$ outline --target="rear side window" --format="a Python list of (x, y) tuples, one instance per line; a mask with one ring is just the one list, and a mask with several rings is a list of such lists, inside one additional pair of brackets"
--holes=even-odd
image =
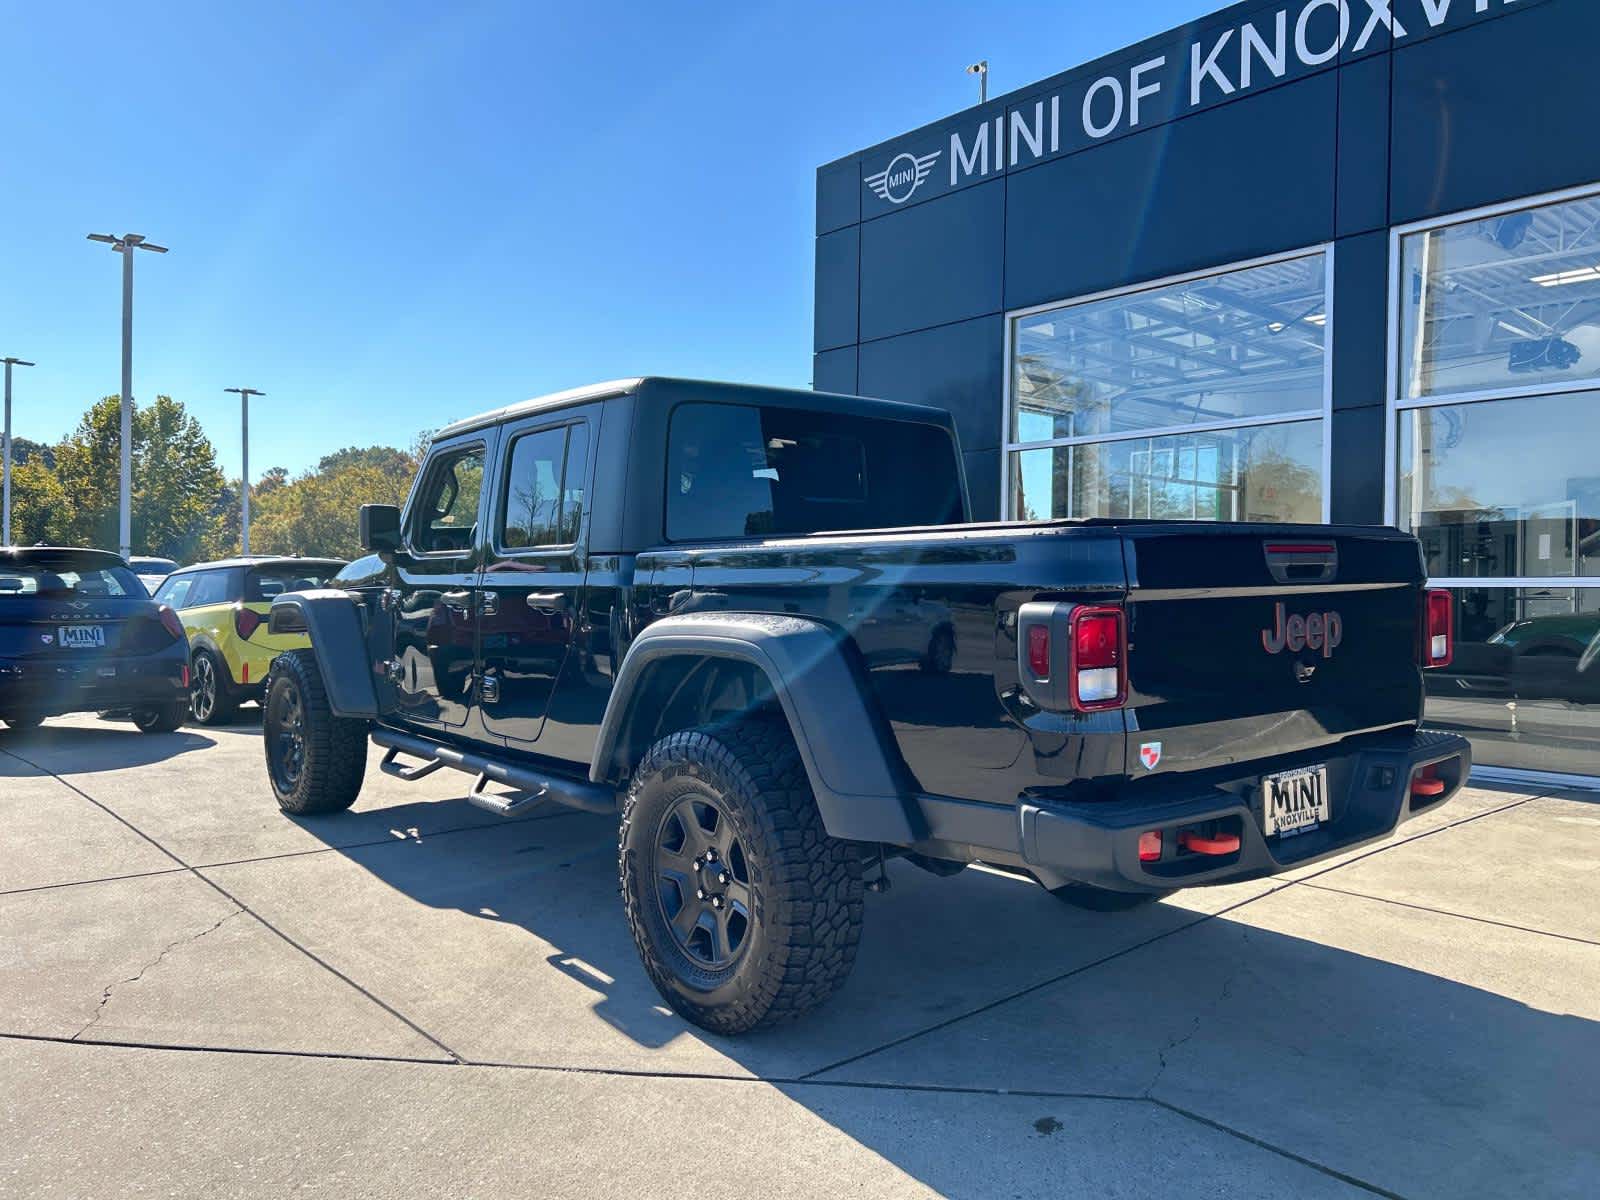
[(442, 454), (431, 465), (412, 516), (411, 545), (418, 553), (467, 553), (473, 546), (484, 474), (485, 452), (481, 445)]
[(322, 588), (337, 573), (338, 567), (332, 564), (318, 563), (304, 563), (253, 569), (246, 578), (244, 601), (252, 603), (264, 603), (281, 594)]
[(77, 598), (85, 599), (146, 596), (145, 588), (131, 571), (124, 567), (96, 568), (79, 563), (63, 562), (23, 566), (11, 565), (0, 567), (0, 602), (16, 597)]
[(933, 425), (782, 408), (689, 403), (674, 410), (669, 431), (666, 511), (668, 540), (679, 541), (946, 524), (965, 519), (954, 441), (946, 431)]
[(580, 424), (526, 434), (513, 441), (505, 492), (500, 544), (506, 550), (575, 544), (581, 528), (584, 505), (588, 438), (586, 425)]

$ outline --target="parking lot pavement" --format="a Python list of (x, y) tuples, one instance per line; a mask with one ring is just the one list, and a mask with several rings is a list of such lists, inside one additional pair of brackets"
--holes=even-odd
[(463, 776), (404, 785), (372, 769), (358, 809), (339, 818), (293, 821), (275, 811), (250, 726), (146, 737), (120, 725), (73, 718), (0, 743), (0, 1194), (461, 1195), (501, 1191), (557, 1196), (759, 1187), (762, 1194), (1592, 1196), (1600, 1192), (1600, 797), (1472, 790), (1383, 846), (1272, 881), (1181, 894), (1135, 914), (1076, 913), (1035, 888), (977, 870), (940, 881), (897, 863), (890, 892), (870, 897), (860, 961), (845, 991), (809, 1021), (742, 1039), (711, 1038), (669, 1014), (644, 978), (618, 911), (613, 821), (557, 811), (505, 823), (463, 803)]

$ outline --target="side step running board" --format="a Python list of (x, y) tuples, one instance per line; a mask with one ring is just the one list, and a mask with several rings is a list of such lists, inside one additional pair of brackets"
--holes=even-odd
[[(549, 801), (588, 812), (615, 816), (617, 808), (614, 790), (585, 780), (577, 780), (495, 760), (411, 734), (380, 727), (372, 729), (372, 742), (388, 749), (380, 767), (385, 773), (409, 782), (423, 778), (445, 766), (478, 777), (466, 799), (474, 805), (503, 816), (518, 815)], [(487, 791), (492, 784), (514, 789), (511, 795), (498, 794)], [(401, 755), (422, 761), (413, 766), (400, 762)]]

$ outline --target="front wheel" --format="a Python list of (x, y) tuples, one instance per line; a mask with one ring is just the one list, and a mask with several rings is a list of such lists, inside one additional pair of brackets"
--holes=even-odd
[(190, 716), (190, 707), (187, 701), (178, 701), (146, 708), (135, 709), (132, 713), (133, 724), (142, 732), (151, 734), (176, 732)]
[(314, 654), (305, 650), (282, 653), (274, 661), (266, 685), (263, 716), (263, 739), (270, 782), (281, 810), (300, 816), (348, 810), (360, 793), (366, 764), (368, 725), (363, 721), (338, 717), (332, 712)]
[(823, 1003), (841, 986), (853, 965), (860, 937), (863, 903), (860, 860), (850, 845), (827, 836), (802, 763), (786, 726), (749, 720), (721, 728), (680, 731), (655, 743), (641, 762), (624, 806), (620, 834), (619, 872), (627, 922), (647, 973), (667, 1003), (689, 1020), (715, 1034), (737, 1034), (797, 1017)]

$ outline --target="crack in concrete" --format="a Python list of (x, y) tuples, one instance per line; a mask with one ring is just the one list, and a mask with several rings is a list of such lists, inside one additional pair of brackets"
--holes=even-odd
[(236, 908), (208, 928), (175, 940), (163, 948), (157, 956), (138, 970), (135, 975), (106, 985), (94, 1013), (86, 1024), (67, 1040), (75, 1041), (79, 1039), (99, 1022), (111, 1000), (115, 989), (121, 986), (138, 982), (150, 971), (160, 965), (170, 953), (179, 947), (197, 941), (215, 931), (228, 921), (244, 912), (244, 908)]
[[(1242, 955), (1225, 977), (1218, 995), (1205, 1010), (1196, 1013), (1189, 1031), (1180, 1037), (1169, 1038), (1165, 1044), (1157, 1048), (1158, 1066), (1150, 1081), (1140, 1094), (1140, 1098), (1154, 1101), (1153, 1092), (1170, 1065), (1169, 1054), (1173, 1055), (1196, 1036), (1207, 1019), (1217, 1013), (1231, 996), (1233, 987), (1237, 979), (1249, 969)], [(1239, 930), (1242, 940), (1246, 942), (1250, 941), (1247, 927), (1240, 925)]]

